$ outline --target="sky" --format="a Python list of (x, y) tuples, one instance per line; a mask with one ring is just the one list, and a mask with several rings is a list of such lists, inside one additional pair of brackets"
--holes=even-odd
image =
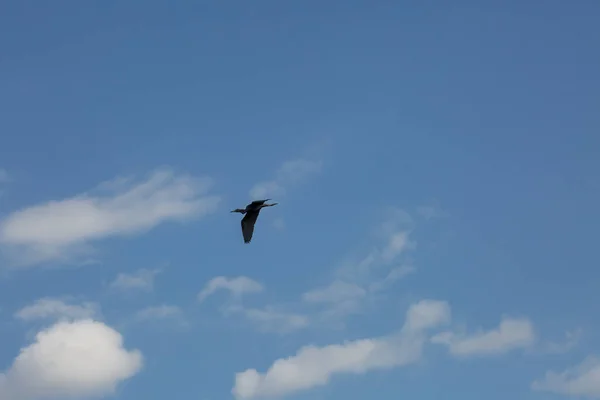
[[(223, 400), (292, 399), (535, 400), (600, 398), (600, 276), (596, 242), (600, 215), (600, 113), (600, 4), (596, 1), (327, 1), (131, 1), (63, 2), (4, 1), (0, 6), (0, 400), (166, 399)], [(238, 209), (256, 198), (272, 198), (278, 205), (261, 211), (251, 244), (243, 244)]]

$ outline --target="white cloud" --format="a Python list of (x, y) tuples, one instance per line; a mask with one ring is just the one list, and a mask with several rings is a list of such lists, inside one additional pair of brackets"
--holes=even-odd
[(592, 398), (600, 398), (600, 360), (595, 357), (589, 357), (580, 364), (574, 367), (569, 368), (564, 371), (559, 373), (552, 371), (547, 372), (545, 376), (542, 380), (534, 381), (531, 386), (533, 390), (551, 392), (567, 396), (576, 396)]
[(427, 329), (433, 328), (442, 324), (450, 323), (451, 317), (451, 310), (449, 304), (444, 301), (426, 299), (418, 302), (410, 306), (407, 312), (405, 323), (403, 327), (403, 332), (408, 333), (420, 332)]
[(0, 399), (5, 400), (34, 400), (64, 398), (98, 397), (113, 394), (119, 383), (137, 374), (142, 367), (143, 358), (139, 350), (128, 350), (123, 347), (123, 338), (117, 331), (102, 323), (91, 320), (82, 320), (74, 322), (60, 322), (37, 334), (35, 342), (22, 349), (10, 368), (0, 376)]
[(426, 330), (447, 322), (450, 318), (450, 309), (447, 303), (433, 300), (425, 300), (411, 306), (407, 314), (405, 324), (401, 330), (392, 335), (378, 338), (356, 340), (322, 347), (306, 346), (302, 348), (293, 356), (276, 360), (263, 375), (253, 368), (236, 374), (232, 392), (237, 399), (250, 399), (260, 397), (272, 397), (281, 396), (327, 384), (332, 376), (338, 374), (363, 374), (374, 369), (387, 369), (417, 362), (421, 358), (422, 348), (426, 340)]
[(119, 289), (122, 290), (137, 289), (145, 291), (152, 291), (154, 287), (154, 277), (161, 271), (157, 269), (150, 270), (148, 269), (141, 269), (131, 274), (119, 273), (115, 279), (110, 285), (111, 288)]
[(159, 306), (153, 306), (145, 308), (141, 310), (136, 313), (136, 318), (139, 320), (150, 320), (154, 319), (177, 318), (182, 318), (183, 314), (182, 310), (178, 306), (161, 305)]
[(96, 303), (86, 302), (79, 305), (73, 304), (69, 304), (62, 300), (53, 298), (43, 298), (38, 300), (33, 304), (25, 307), (15, 313), (15, 317), (25, 321), (29, 321), (39, 319), (80, 319), (91, 318), (98, 315), (99, 311), (99, 307)]
[(11, 214), (0, 222), (0, 242), (8, 253), (14, 257), (17, 265), (29, 265), (46, 261), (67, 260), (74, 256), (84, 254), (90, 251), (90, 242), (113, 236), (121, 236), (138, 234), (149, 230), (162, 223), (169, 221), (182, 221), (201, 216), (214, 211), (219, 201), (219, 197), (206, 195), (211, 183), (209, 179), (197, 179), (184, 175), (176, 175), (171, 169), (161, 169), (156, 171), (145, 181), (134, 185), (127, 180), (120, 179), (102, 184), (96, 188), (95, 194), (84, 193), (59, 201), (52, 201), (22, 209)]
[(202, 302), (209, 296), (219, 290), (227, 290), (238, 300), (243, 294), (257, 293), (263, 290), (263, 285), (245, 276), (240, 276), (233, 278), (228, 278), (223, 276), (219, 276), (212, 279), (207, 283), (202, 291), (198, 295), (198, 301)]
[(506, 317), (502, 319), (498, 328), (485, 332), (481, 330), (476, 333), (469, 335), (446, 332), (438, 334), (431, 339), (432, 343), (447, 345), (451, 354), (462, 357), (482, 355), (491, 355), (502, 354), (515, 349), (529, 347), (534, 344), (536, 338), (533, 325), (528, 319), (520, 319)]
[(321, 171), (322, 165), (322, 161), (308, 160), (302, 158), (284, 162), (277, 170), (273, 180), (261, 182), (253, 186), (250, 191), (251, 198), (256, 199), (260, 199), (270, 197), (275, 197), (285, 195), (287, 186), (298, 184), (309, 177)]

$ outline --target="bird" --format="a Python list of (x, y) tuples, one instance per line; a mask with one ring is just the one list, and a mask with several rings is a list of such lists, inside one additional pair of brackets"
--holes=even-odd
[(231, 211), (232, 213), (236, 212), (238, 213), (245, 214), (241, 221), (241, 226), (244, 242), (246, 244), (250, 243), (253, 235), (254, 230), (254, 226), (262, 208), (274, 206), (279, 203), (264, 204), (271, 199), (265, 199), (263, 200), (257, 200), (253, 201), (249, 204), (243, 209), (238, 208)]

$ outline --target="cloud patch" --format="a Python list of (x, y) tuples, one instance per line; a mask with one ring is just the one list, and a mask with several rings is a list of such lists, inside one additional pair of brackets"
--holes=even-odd
[(118, 384), (136, 375), (142, 367), (143, 361), (142, 354), (137, 350), (128, 350), (124, 347), (122, 336), (112, 328), (100, 322), (88, 319), (72, 322), (60, 322), (38, 333), (33, 343), (23, 348), (9, 369), (0, 375), (0, 399), (5, 400), (36, 400), (64, 398), (100, 397), (114, 393)]
[(108, 237), (127, 236), (143, 233), (166, 221), (182, 221), (203, 216), (214, 211), (219, 202), (219, 197), (206, 194), (211, 186), (210, 179), (199, 179), (186, 175), (179, 175), (170, 169), (165, 168), (154, 171), (145, 181), (133, 183), (129, 180), (121, 178), (99, 185), (95, 191), (83, 193), (66, 199), (53, 201), (21, 209), (10, 214), (0, 222), (0, 243), (16, 265), (25, 266), (50, 261), (64, 261), (90, 252), (92, 242)]
[(228, 278), (224, 276), (218, 276), (209, 281), (198, 295), (198, 301), (203, 302), (208, 297), (220, 290), (225, 290), (230, 292), (234, 299), (239, 299), (245, 294), (249, 294), (262, 292), (264, 288), (262, 284), (252, 279), (245, 276), (240, 276), (232, 278)]
[(310, 321), (308, 317), (304, 315), (284, 311), (271, 306), (267, 306), (263, 308), (249, 308), (241, 306), (231, 306), (226, 309), (226, 314), (240, 314), (256, 325), (258, 331), (265, 332), (270, 332), (284, 334), (303, 329), (309, 326)]
[(498, 328), (487, 331), (479, 331), (469, 335), (450, 332), (444, 332), (436, 335), (431, 339), (432, 343), (444, 345), (448, 347), (450, 353), (455, 356), (460, 357), (495, 355), (503, 354), (516, 349), (529, 347), (533, 345), (536, 339), (533, 324), (528, 319), (522, 318), (512, 318), (506, 317), (501, 320)]
[(141, 269), (131, 274), (123, 273), (119, 273), (113, 282), (110, 283), (109, 287), (113, 289), (124, 290), (122, 291), (139, 290), (149, 292), (153, 290), (154, 286), (154, 280), (157, 274), (161, 271), (157, 269)]
[(600, 399), (600, 359), (590, 356), (577, 366), (571, 367), (561, 372), (548, 371), (543, 379), (534, 381), (530, 387), (535, 391), (540, 391), (549, 392), (566, 396), (577, 397), (584, 397)]
[(402, 263), (402, 257), (407, 251), (415, 248), (416, 243), (410, 240), (410, 231), (408, 227), (413, 223), (410, 215), (402, 210), (389, 209), (384, 220), (373, 232), (380, 243), (361, 257), (348, 260), (334, 270), (334, 278), (329, 285), (311, 290), (303, 294), (303, 302), (310, 304), (321, 304), (324, 308), (321, 314), (323, 320), (329, 322), (360, 311), (365, 303), (373, 299), (375, 294), (381, 295), (383, 291), (388, 289), (397, 281), (415, 272), (416, 268), (407, 263)]
[(426, 341), (426, 330), (450, 321), (450, 308), (446, 302), (431, 300), (424, 300), (409, 307), (404, 325), (401, 330), (391, 335), (383, 337), (357, 340), (320, 347), (310, 345), (303, 347), (293, 356), (276, 360), (265, 373), (260, 373), (255, 369), (249, 369), (236, 374), (232, 393), (238, 400), (244, 400), (262, 397), (279, 397), (327, 384), (332, 376), (342, 374), (363, 374), (375, 369), (388, 369), (415, 363), (421, 358), (422, 348)]
[(28, 321), (48, 319), (63, 320), (67, 319), (70, 320), (92, 318), (99, 314), (99, 308), (98, 304), (90, 302), (85, 302), (81, 304), (70, 304), (65, 301), (60, 299), (47, 297), (38, 300), (32, 304), (21, 309), (15, 313), (15, 317), (24, 321)]
[(563, 342), (548, 341), (544, 343), (541, 347), (540, 352), (547, 354), (563, 354), (568, 352), (574, 348), (579, 344), (583, 331), (580, 329), (570, 331), (566, 332), (565, 339)]

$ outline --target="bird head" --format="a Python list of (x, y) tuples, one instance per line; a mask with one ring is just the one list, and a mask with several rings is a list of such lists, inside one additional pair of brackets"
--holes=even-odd
[(238, 208), (231, 211), (231, 213), (235, 213), (234, 212), (245, 214), (246, 212), (246, 210), (244, 209), (240, 209)]

